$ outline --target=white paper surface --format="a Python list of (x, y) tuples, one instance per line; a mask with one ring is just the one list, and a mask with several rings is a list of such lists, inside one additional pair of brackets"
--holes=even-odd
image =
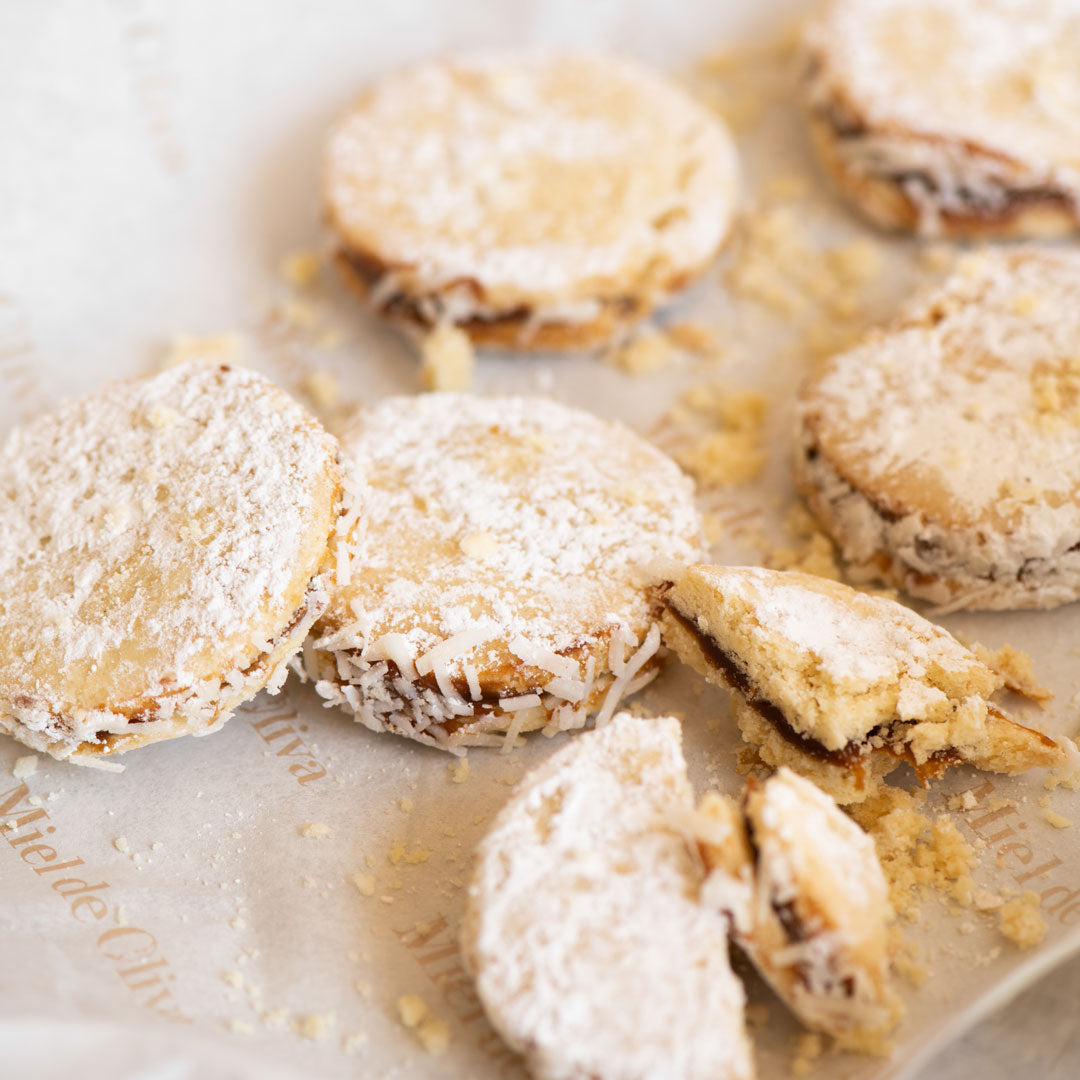
[[(446, 755), (392, 737), (372, 735), (292, 682), (279, 698), (261, 697), (212, 737), (159, 744), (127, 756), (120, 776), (42, 760), (23, 791), (10, 770), (25, 748), (0, 739), (0, 815), (25, 822), (0, 849), (0, 1076), (114, 1078), (345, 1076), (516, 1077), (521, 1069), (482, 1018), (454, 948), (470, 851), (515, 780), (564, 741), (538, 738), (509, 757), (473, 751), (467, 781), (454, 784)], [(0, 8), (0, 388), (0, 428), (111, 377), (150, 370), (173, 334), (242, 333), (254, 344), (252, 360), (289, 386), (305, 363), (333, 369), (350, 399), (416, 389), (415, 358), (400, 338), (369, 319), (333, 281), (322, 300), (346, 342), (316, 356), (308, 337), (267, 323), (283, 254), (319, 243), (318, 154), (328, 124), (366, 80), (402, 62), (448, 48), (563, 42), (627, 51), (670, 68), (766, 27), (799, 4), (750, 5), (576, 2), (233, 3), (63, 2)], [(967, 814), (965, 836), (986, 840), (979, 882), (1047, 891), (1049, 934), (1041, 948), (1025, 955), (1006, 943), (982, 916), (939, 917), (930, 903), (913, 940), (933, 943), (932, 978), (918, 991), (902, 988), (910, 1008), (891, 1061), (837, 1057), (820, 1066), (821, 1076), (884, 1079), (911, 1069), (970, 1012), (989, 1005), (1080, 942), (1080, 856), (1071, 830), (1055, 831), (1041, 817), (1041, 776), (1013, 781), (959, 770), (935, 788), (935, 799), (989, 781), (993, 797), (1021, 799), (1018, 811)], [(694, 376), (686, 371), (634, 379), (588, 358), (488, 358), (481, 361), (476, 390), (542, 392), (648, 429)], [(717, 505), (731, 520), (748, 508), (769, 532), (788, 498), (786, 418), (798, 372), (777, 348), (768, 313), (738, 326), (739, 354), (720, 374), (733, 385), (765, 389), (772, 397), (769, 465), (761, 486), (722, 497)], [(1031, 652), (1057, 699), (1038, 719), (1048, 730), (1074, 733), (1076, 606), (1053, 612), (951, 617), (946, 623), (996, 647), (1006, 640)], [(652, 709), (683, 714), (694, 781), (738, 791), (725, 697), (674, 662), (641, 699)], [(742, 139), (750, 180), (806, 154), (794, 117), (779, 115)], [(396, 999), (418, 993), (453, 1029), (449, 1053), (430, 1057), (396, 1018)], [(775, 1002), (757, 1041), (761, 1076), (786, 1076), (796, 1029)], [(734, 317), (715, 275), (679, 305), (679, 314), (716, 324)], [(884, 312), (911, 282), (907, 245), (896, 243), (880, 301)], [(310, 1015), (326, 1018), (326, 1038), (305, 1040), (296, 1029)], [(718, 558), (750, 560), (734, 525)], [(367, 898), (347, 879), (358, 871), (376, 878), (376, 895)], [(325, 840), (299, 835), (311, 821), (331, 827)], [(1068, 815), (1068, 792), (1058, 792), (1051, 805)], [(838, 226), (857, 236), (858, 227), (837, 210)], [(753, 982), (754, 999), (772, 1000)]]

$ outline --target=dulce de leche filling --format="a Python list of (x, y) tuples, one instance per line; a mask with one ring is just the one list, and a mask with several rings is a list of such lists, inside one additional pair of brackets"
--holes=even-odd
[[(370, 296), (376, 292), (386, 275), (392, 272), (392, 268), (373, 256), (343, 248), (338, 251), (337, 257), (362, 284)], [(383, 314), (426, 326), (432, 325), (434, 320), (422, 300), (399, 290), (394, 290), (379, 299), (378, 310)], [(529, 323), (536, 313), (530, 305), (520, 304), (504, 311), (475, 313), (457, 324), (466, 328), (504, 325), (511, 326), (523, 326)], [(621, 318), (633, 317), (639, 310), (642, 302), (628, 295), (608, 298), (597, 298), (598, 302)], [(452, 283), (457, 287), (467, 289), (478, 303), (482, 302), (483, 287), (475, 279), (462, 277)]]
[(773, 703), (758, 695), (749, 679), (732, 654), (724, 650), (717, 641), (698, 627), (695, 621), (681, 612), (669, 602), (667, 606), (670, 613), (694, 638), (710, 663), (721, 672), (726, 682), (740, 693), (749, 705), (774, 727), (785, 740), (807, 755), (841, 767), (852, 767), (869, 749), (864, 743), (853, 741), (839, 749), (829, 749), (813, 738), (796, 730), (781, 710)]

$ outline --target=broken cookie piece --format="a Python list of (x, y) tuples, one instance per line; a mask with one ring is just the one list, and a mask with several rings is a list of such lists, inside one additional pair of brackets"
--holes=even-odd
[(1002, 678), (945, 631), (896, 602), (810, 575), (748, 567), (694, 566), (667, 591), (664, 624), (665, 639), (681, 658), (710, 681), (734, 690), (733, 715), (747, 741), (757, 745), (762, 761), (774, 767), (786, 765), (807, 776), (842, 803), (859, 802), (875, 791), (879, 779), (902, 761), (910, 762), (921, 782), (940, 777), (948, 766), (963, 763), (1010, 775), (1034, 767), (1058, 767), (1065, 754), (1052, 738), (1011, 721), (989, 698), (1004, 685)]
[[(803, 1023), (814, 1030), (839, 1037), (884, 1031), (896, 1020), (897, 1008), (888, 986), (888, 926), (893, 914), (888, 898), (888, 887), (871, 838), (816, 786), (784, 767), (763, 783), (751, 778), (738, 810), (732, 801), (710, 793), (703, 799), (698, 812), (699, 847), (710, 874), (702, 891), (703, 901), (731, 914), (734, 938), (760, 972)], [(745, 917), (729, 900), (730, 882), (750, 876), (753, 900)]]
[(744, 990), (728, 963), (728, 922), (698, 900), (705, 870), (682, 824), (693, 818), (693, 797), (682, 752), (680, 725), (674, 718), (636, 718), (622, 712), (604, 728), (575, 738), (524, 778), (477, 850), (462, 936), (463, 954), (490, 1022), (523, 1057), (530, 1074), (544, 1080), (658, 1078), (689, 1080), (749, 1080), (755, 1071), (744, 1025)]

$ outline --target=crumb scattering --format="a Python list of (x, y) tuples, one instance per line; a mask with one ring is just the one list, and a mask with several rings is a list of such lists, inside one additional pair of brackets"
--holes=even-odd
[(978, 861), (976, 850), (962, 835), (954, 821), (942, 814), (932, 820), (920, 810), (926, 799), (923, 792), (912, 793), (886, 785), (864, 802), (848, 808), (852, 815), (874, 839), (882, 867), (890, 886), (890, 899), (898, 914), (912, 921), (919, 917), (921, 900), (927, 889), (937, 890), (963, 907), (970, 907), (974, 901), (976, 889), (971, 873)]
[(124, 836), (118, 836), (113, 839), (112, 843), (115, 850), (121, 853), (128, 853), (130, 850), (128, 839)]
[(312, 839), (324, 839), (329, 838), (332, 834), (331, 828), (323, 822), (311, 822), (300, 827), (299, 832), (302, 837)]
[(469, 763), (467, 758), (463, 757), (448, 764), (448, 769), (451, 781), (457, 784), (463, 783), (468, 778), (469, 772)]
[(705, 383), (692, 388), (683, 394), (677, 406), (665, 418), (664, 423), (673, 427), (677, 438), (670, 450), (680, 466), (694, 478), (700, 487), (711, 488), (748, 484), (760, 476), (765, 464), (763, 429), (768, 401), (759, 391), (733, 390), (720, 383)]
[(398, 999), (397, 1005), (399, 1016), (403, 1025), (414, 1031), (420, 1043), (429, 1054), (441, 1055), (448, 1049), (450, 1041), (450, 1030), (447, 1024), (432, 1014), (423, 998), (417, 995), (404, 995)]
[(1045, 795), (1040, 798), (1039, 803), (1044, 820), (1053, 827), (1058, 829), (1062, 829), (1070, 827), (1073, 820), (1053, 810), (1049, 805), (1049, 795)]

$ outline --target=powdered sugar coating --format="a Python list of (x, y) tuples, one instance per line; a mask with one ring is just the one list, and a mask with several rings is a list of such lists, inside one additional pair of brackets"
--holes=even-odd
[(737, 599), (752, 606), (755, 624), (741, 627), (751, 638), (779, 635), (796, 650), (812, 658), (814, 666), (835, 680), (869, 685), (906, 678), (918, 679), (932, 670), (956, 672), (983, 670), (978, 660), (950, 634), (904, 606), (883, 597), (869, 596), (825, 579), (752, 567), (725, 568), (699, 567), (694, 570), (704, 581), (710, 581), (727, 606)]
[(696, 272), (716, 253), (728, 230), (735, 196), (736, 170), (734, 148), (721, 124), (675, 85), (633, 61), (583, 53), (527, 52), (469, 56), (421, 64), (384, 78), (363, 97), (332, 133), (326, 157), (326, 192), (331, 218), (350, 251), (375, 259), (392, 271), (397, 286), (416, 299), (457, 287), (457, 315), (554, 306), (576, 318), (571, 306), (657, 289), (674, 276)]
[(1076, 598), (1080, 566), (1068, 571), (1080, 528), (1080, 255), (1062, 250), (1017, 249), (974, 256), (938, 290), (918, 300), (895, 325), (828, 363), (805, 387), (800, 405), (803, 451), (797, 463), (802, 486), (852, 563), (871, 564), (883, 548), (898, 561), (891, 579), (927, 598), (979, 607), (1047, 606)]
[(873, 840), (824, 793), (813, 783), (782, 767), (762, 785), (759, 798), (755, 800), (753, 817), (755, 842), (759, 856), (759, 879), (766, 890), (758, 896), (759, 904), (792, 902), (804, 888), (813, 892), (818, 907), (827, 908), (836, 930), (856, 941), (870, 927), (879, 928), (890, 915), (887, 884), (878, 859)]
[(531, 1071), (540, 1078), (667, 1078), (685, 1080), (748, 1077), (754, 1073), (742, 1020), (744, 994), (727, 961), (727, 920), (697, 901), (704, 872), (673, 820), (685, 820), (693, 808), (675, 719), (642, 719), (620, 714), (602, 731), (583, 734), (524, 779), (477, 851), (462, 944), (487, 1014), (509, 1043), (524, 1053)]
[(14, 734), (61, 755), (105, 741), (97, 733), (148, 732), (156, 721), (216, 723), (224, 679), (240, 687), (261, 658), (276, 654), (279, 639), (319, 613), (310, 586), (325, 559), (339, 483), (335, 443), (302, 408), (255, 371), (187, 362), (154, 377), (114, 383), (10, 433), (0, 463), (0, 577), (6, 584), (0, 611), (0, 714)]
[[(323, 696), (353, 709), (374, 729), (386, 724), (412, 735), (440, 722), (474, 718), (474, 701), (500, 702), (503, 712), (508, 697), (538, 695), (526, 725), (564, 705), (563, 727), (581, 726), (615, 676), (629, 683), (657, 650), (656, 559), (692, 559), (700, 549), (700, 523), (690, 482), (667, 457), (621, 425), (539, 398), (486, 399), (458, 393), (389, 399), (356, 417), (341, 435), (349, 466), (347, 502), (356, 518), (333, 602), (322, 622), (309, 667)], [(379, 699), (379, 717), (367, 716), (360, 703)], [(649, 655), (628, 656), (645, 641)]]
[(813, 104), (838, 104), (882, 138), (894, 140), (896, 151), (910, 153), (917, 140), (934, 141), (945, 155), (950, 148), (983, 151), (1015, 167), (1011, 180), (1017, 187), (1041, 184), (1080, 195), (1080, 72), (1075, 59), (1080, 47), (1080, 1), (1066, 0), (832, 0), (808, 26), (807, 43), (816, 63), (810, 93)]

